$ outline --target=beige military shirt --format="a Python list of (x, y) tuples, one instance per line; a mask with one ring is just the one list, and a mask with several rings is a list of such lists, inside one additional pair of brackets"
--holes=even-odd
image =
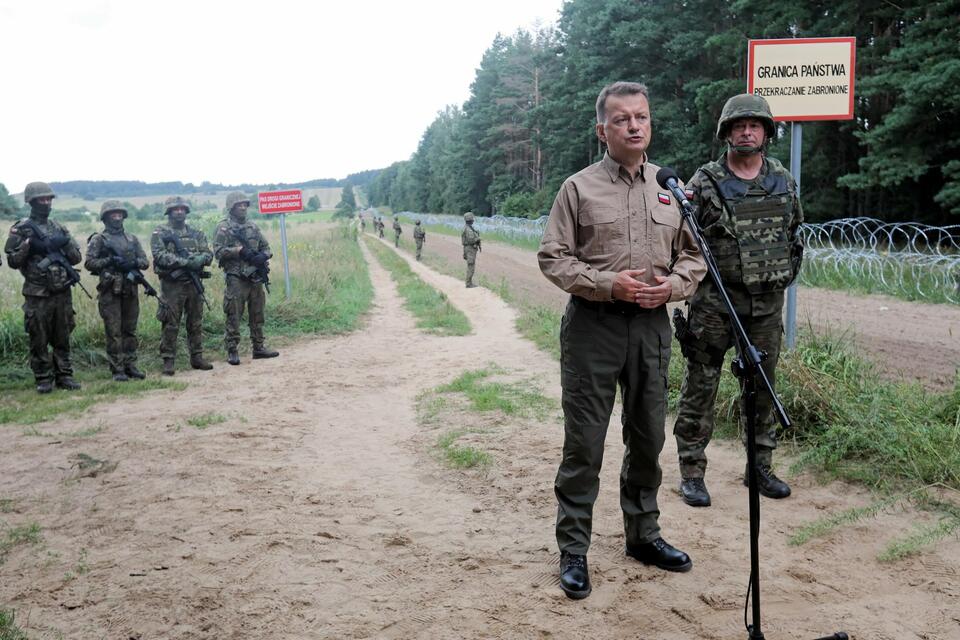
[(656, 183), (655, 177), (659, 167), (645, 160), (635, 177), (606, 153), (603, 159), (568, 178), (561, 187), (553, 205), (538, 253), (539, 264), (545, 276), (564, 291), (593, 301), (612, 301), (612, 285), (617, 273), (624, 270), (647, 269), (642, 281), (655, 286), (654, 276), (667, 276), (672, 286), (670, 301), (684, 300), (692, 296), (706, 272), (705, 262), (688, 228), (684, 225), (673, 196)]

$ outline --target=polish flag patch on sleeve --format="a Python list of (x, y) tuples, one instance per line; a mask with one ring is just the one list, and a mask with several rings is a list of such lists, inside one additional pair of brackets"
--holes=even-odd
[(688, 200), (692, 200), (694, 197), (694, 193), (692, 190), (686, 189), (688, 190), (684, 190), (685, 195)]
[(668, 194), (660, 193), (658, 191), (658, 199), (661, 204), (669, 205), (671, 202), (670, 196)]

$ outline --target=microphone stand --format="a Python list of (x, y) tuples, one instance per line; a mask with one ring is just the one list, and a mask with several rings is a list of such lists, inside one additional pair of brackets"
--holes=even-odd
[[(792, 424), (761, 363), (767, 358), (766, 352), (759, 351), (754, 345), (741, 322), (722, 280), (718, 267), (694, 215), (694, 207), (687, 200), (672, 177), (660, 184), (671, 191), (676, 199), (681, 215), (694, 237), (698, 247), (705, 259), (706, 265), (729, 316), (731, 327), (734, 333), (737, 356), (732, 363), (732, 372), (740, 381), (745, 404), (745, 416), (747, 440), (747, 456), (750, 533), (750, 553), (751, 565), (748, 595), (752, 604), (752, 624), (746, 624), (749, 640), (764, 640), (761, 624), (759, 569), (759, 549), (760, 505), (756, 466), (757, 452), (755, 436), (757, 419), (757, 389), (762, 388), (771, 398), (777, 419), (786, 430)], [(848, 640), (847, 633), (839, 632), (816, 640)]]

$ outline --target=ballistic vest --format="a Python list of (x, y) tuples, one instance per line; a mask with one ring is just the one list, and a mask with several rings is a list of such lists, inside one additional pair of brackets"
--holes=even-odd
[(786, 172), (777, 160), (767, 159), (769, 172), (758, 182), (744, 182), (717, 162), (712, 162), (700, 168), (717, 190), (721, 204), (720, 219), (715, 227), (719, 227), (716, 232), (707, 233), (708, 242), (724, 281), (733, 284), (741, 284), (753, 295), (784, 290), (793, 278), (791, 259), (791, 244), (788, 234), (788, 227), (793, 215), (793, 196), (788, 187)]

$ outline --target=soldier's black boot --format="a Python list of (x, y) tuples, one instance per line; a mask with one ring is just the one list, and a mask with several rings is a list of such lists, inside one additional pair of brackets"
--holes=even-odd
[(119, 382), (125, 382), (129, 380), (129, 378), (124, 371), (117, 370), (113, 372), (112, 380)]
[(625, 554), (647, 565), (652, 565), (665, 570), (677, 572), (686, 572), (692, 568), (692, 561), (688, 555), (674, 547), (660, 537), (650, 543), (636, 544), (627, 543)]
[(579, 555), (561, 551), (560, 568), (560, 586), (569, 599), (583, 599), (590, 595), (592, 589), (590, 581), (586, 555)]
[(175, 371), (173, 358), (164, 358), (163, 363), (162, 374), (168, 376), (173, 376)]
[(204, 370), (209, 370), (213, 369), (213, 365), (208, 362), (203, 358), (202, 354), (198, 354), (196, 355), (191, 355), (190, 364), (193, 369)]
[[(769, 465), (757, 464), (757, 485), (759, 493), (767, 497), (774, 499), (782, 499), (791, 495), (791, 490), (789, 486), (775, 475)], [(748, 486), (749, 480), (747, 475), (748, 469), (745, 469), (743, 481), (744, 486)]]
[(228, 350), (227, 358), (227, 362), (231, 365), (240, 365), (240, 360), (237, 349), (233, 348)]
[(131, 364), (125, 367), (125, 371), (126, 375), (130, 378), (142, 380), (147, 376), (135, 366)]
[(269, 349), (262, 345), (253, 347), (252, 354), (253, 359), (260, 359), (271, 358), (279, 356), (279, 352)]
[(680, 491), (683, 501), (687, 504), (694, 507), (709, 507), (711, 504), (711, 499), (706, 487), (703, 478), (682, 478), (680, 484)]
[(77, 382), (70, 376), (64, 376), (57, 379), (56, 382), (56, 386), (61, 389), (68, 390), (81, 390), (81, 385)]
[(36, 391), (40, 394), (49, 394), (54, 390), (54, 386), (52, 381), (48, 380), (38, 381), (36, 387)]

